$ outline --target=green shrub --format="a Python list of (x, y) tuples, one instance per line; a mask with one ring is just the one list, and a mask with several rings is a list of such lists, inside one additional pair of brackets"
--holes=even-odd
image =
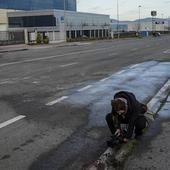
[(49, 39), (46, 35), (44, 39), (43, 40), (44, 45), (45, 44), (49, 44)]
[(42, 35), (39, 33), (37, 33), (36, 42), (37, 44), (41, 44), (42, 42)]

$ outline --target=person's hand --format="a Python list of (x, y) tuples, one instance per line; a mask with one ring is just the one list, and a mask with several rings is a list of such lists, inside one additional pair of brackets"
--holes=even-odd
[(129, 141), (127, 140), (129, 139), (125, 138), (124, 137), (123, 142), (127, 143)]
[(117, 129), (115, 133), (115, 134), (118, 138), (121, 134), (121, 130), (119, 129)]

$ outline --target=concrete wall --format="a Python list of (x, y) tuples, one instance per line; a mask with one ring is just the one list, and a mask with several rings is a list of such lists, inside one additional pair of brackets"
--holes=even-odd
[[(153, 31), (151, 30), (156, 31), (168, 31), (168, 23), (166, 22), (163, 24), (152, 24), (152, 22), (141, 22), (140, 25), (140, 31)], [(139, 29), (139, 22), (130, 22), (128, 25), (128, 31), (138, 31)]]
[[(12, 12), (8, 13), (8, 17), (13, 17), (32, 16), (53, 15), (56, 19), (56, 25), (55, 27), (51, 27), (23, 28), (10, 28), (9, 30), (23, 29), (27, 29), (27, 32), (35, 32), (35, 30), (39, 32), (45, 32), (49, 34), (51, 42), (54, 41), (66, 41), (66, 38), (70, 38), (70, 39), (84, 36), (96, 38), (101, 38), (108, 37), (109, 35), (110, 23), (110, 19), (109, 15), (104, 15), (87, 13), (77, 12), (68, 11), (56, 10), (40, 10), (36, 11), (26, 11)], [(51, 32), (53, 32), (53, 38), (50, 37), (52, 37)]]
[(7, 31), (8, 27), (8, 20), (7, 13), (10, 12), (12, 12), (16, 10), (12, 10), (0, 9), (0, 31)]

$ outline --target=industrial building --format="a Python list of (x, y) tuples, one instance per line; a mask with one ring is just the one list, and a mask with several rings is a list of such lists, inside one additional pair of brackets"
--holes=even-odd
[(97, 38), (104, 38), (109, 37), (110, 22), (110, 18), (109, 15), (105, 15), (86, 13), (70, 11), (56, 10), (35, 10), (31, 11), (22, 11), (12, 12), (8, 13), (8, 31), (25, 31), (25, 35), (26, 43), (31, 42), (29, 41), (34, 41), (37, 33), (39, 32), (40, 33), (44, 36), (48, 36), (50, 41), (51, 42), (66, 41), (66, 39), (75, 39), (80, 37)]
[(160, 22), (156, 21), (142, 22), (137, 21), (139, 22), (129, 22), (128, 25), (128, 31), (147, 31), (149, 32), (154, 31), (158, 31), (162, 32), (164, 31), (168, 31), (168, 21), (165, 20)]
[(72, 11), (76, 11), (76, 0), (0, 0), (0, 9), (6, 9), (23, 10), (35, 10), (52, 9), (67, 10)]
[(17, 34), (18, 37), (17, 31), (24, 35), (25, 39), (25, 43), (34, 42), (38, 32), (44, 37), (48, 37), (51, 43), (62, 41), (66, 41), (68, 39), (75, 39), (80, 37), (97, 38), (102, 38), (109, 37), (110, 19), (108, 15), (93, 14), (87, 13), (77, 12), (77, 7), (76, 0), (21, 0), (23, 1), (17, 0), (0, 0), (0, 40), (11, 39), (12, 36), (14, 40)]
[(130, 21), (122, 22), (124, 21), (117, 22), (115, 21), (111, 22), (111, 28), (112, 32), (118, 32), (116, 31), (123, 32), (133, 32), (146, 31), (150, 32), (154, 31), (158, 31), (162, 32), (164, 31), (168, 31), (169, 29), (168, 19), (160, 19), (154, 18), (154, 20), (153, 21), (151, 17), (150, 19), (142, 19), (140, 22), (139, 20), (135, 21)]

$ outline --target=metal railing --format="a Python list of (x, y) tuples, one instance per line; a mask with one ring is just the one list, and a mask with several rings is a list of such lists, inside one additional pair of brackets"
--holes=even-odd
[(0, 31), (0, 45), (15, 44), (20, 44), (24, 43), (24, 32), (22, 31), (14, 31), (16, 32), (12, 31), (14, 32), (8, 31)]

